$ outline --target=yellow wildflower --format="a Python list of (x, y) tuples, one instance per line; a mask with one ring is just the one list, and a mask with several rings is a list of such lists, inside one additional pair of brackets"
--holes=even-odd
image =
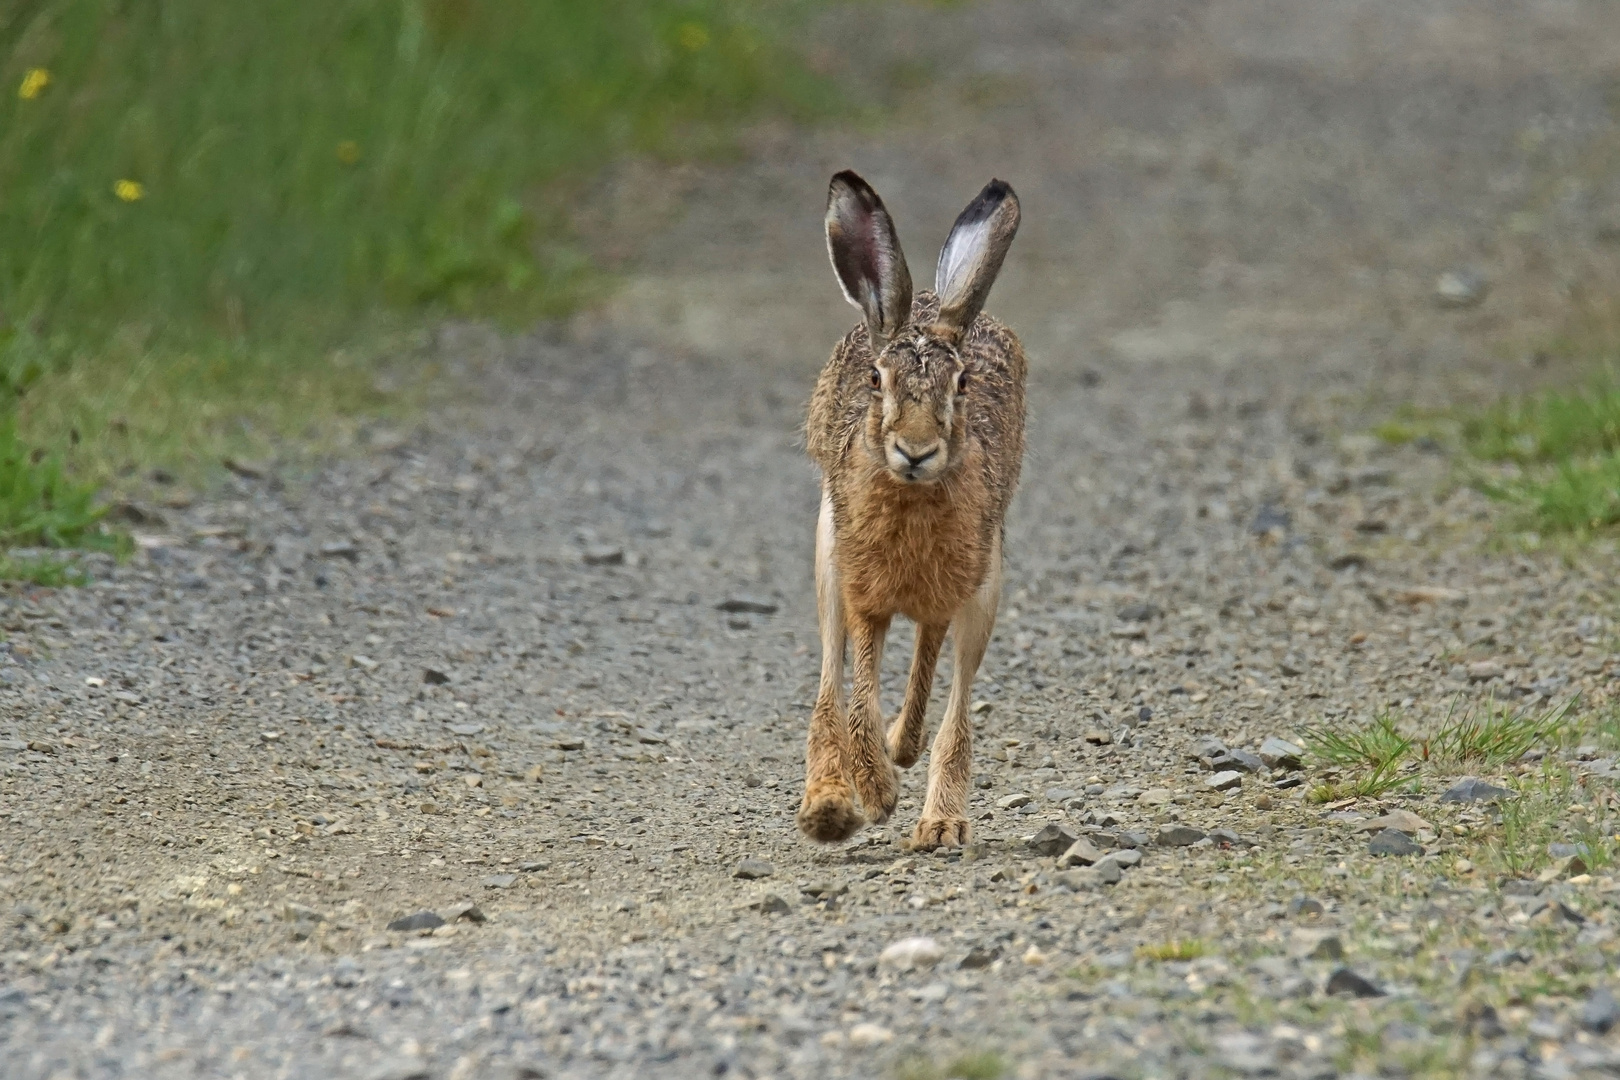
[(336, 157), (343, 165), (354, 165), (360, 160), (361, 151), (357, 142), (353, 140), (343, 140), (338, 143), (336, 149)]
[(24, 100), (31, 100), (37, 97), (49, 84), (51, 80), (50, 72), (44, 68), (32, 68), (27, 71), (19, 87), (18, 96)]
[(120, 179), (113, 185), (113, 190), (116, 197), (125, 202), (133, 202), (141, 200), (145, 194), (144, 186), (139, 182), (127, 179)]
[(682, 48), (692, 52), (698, 51), (706, 47), (710, 40), (710, 34), (707, 28), (700, 23), (692, 22), (686, 22), (679, 27), (677, 33), (677, 39)]

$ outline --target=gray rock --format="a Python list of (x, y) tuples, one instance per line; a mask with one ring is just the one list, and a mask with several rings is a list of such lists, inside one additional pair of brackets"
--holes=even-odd
[(488, 916), (475, 904), (471, 902), (462, 902), (447, 909), (448, 921), (452, 922), (463, 921), (475, 924), (482, 924), (488, 922)]
[(1598, 987), (1593, 989), (1582, 1005), (1579, 1016), (1580, 1027), (1585, 1030), (1600, 1034), (1607, 1034), (1620, 1020), (1620, 1007), (1611, 991), (1605, 987)]
[(1347, 967), (1340, 967), (1333, 971), (1325, 983), (1324, 992), (1330, 995), (1343, 995), (1364, 998), (1383, 996), (1385, 992), (1369, 980)]
[(1507, 789), (1496, 786), (1475, 777), (1465, 777), (1440, 796), (1440, 802), (1459, 802), (1498, 801), (1512, 794)]
[(1228, 752), (1228, 747), (1220, 740), (1211, 736), (1200, 736), (1194, 743), (1190, 756), (1193, 760), (1202, 761), (1206, 759), (1211, 759)]
[(609, 545), (592, 545), (584, 549), (581, 554), (585, 564), (589, 566), (607, 566), (622, 565), (625, 559), (624, 552), (621, 547)]
[(787, 901), (778, 895), (772, 893), (764, 895), (749, 904), (749, 908), (765, 914), (785, 913), (791, 909)]
[(391, 931), (406, 932), (434, 929), (445, 924), (445, 920), (433, 911), (424, 910), (394, 920), (387, 925), (387, 929)]
[(1222, 771), (1214, 774), (1206, 779), (1205, 786), (1215, 791), (1225, 791), (1242, 787), (1242, 773), (1235, 771)]
[(1046, 790), (1045, 797), (1051, 803), (1064, 804), (1078, 797), (1079, 793), (1072, 789), (1061, 787), (1051, 787)]
[(1138, 849), (1147, 847), (1151, 841), (1149, 834), (1140, 830), (1121, 830), (1115, 834), (1115, 845), (1121, 848), (1129, 848)]
[(1159, 830), (1156, 837), (1156, 842), (1159, 846), (1170, 847), (1183, 847), (1190, 846), (1205, 838), (1207, 834), (1198, 828), (1182, 824), (1163, 825)]
[(1118, 617), (1121, 621), (1130, 622), (1147, 622), (1162, 615), (1162, 609), (1157, 605), (1150, 602), (1140, 602), (1127, 604), (1118, 609)]
[(1279, 661), (1278, 668), (1279, 672), (1286, 677), (1297, 677), (1303, 675), (1309, 668), (1308, 662), (1295, 654), (1287, 654)]
[(1108, 885), (1117, 884), (1122, 878), (1121, 868), (1113, 862), (1104, 860), (1095, 866), (1064, 871), (1056, 874), (1054, 879), (1057, 884), (1074, 892), (1092, 891)]
[(1060, 868), (1068, 868), (1078, 866), (1087, 866), (1095, 864), (1103, 857), (1101, 852), (1087, 839), (1079, 838), (1070, 845), (1059, 858), (1058, 864)]
[(1259, 748), (1258, 753), (1263, 763), (1270, 769), (1297, 770), (1302, 767), (1303, 750), (1294, 744), (1278, 737), (1270, 737), (1263, 742)]
[(1372, 837), (1368, 846), (1368, 853), (1375, 855), (1384, 855), (1403, 856), (1424, 854), (1424, 848), (1416, 843), (1404, 833), (1392, 828), (1386, 828), (1381, 830)]
[(1309, 959), (1320, 960), (1342, 960), (1346, 952), (1341, 939), (1335, 935), (1329, 935), (1321, 938), (1307, 955)]
[(715, 606), (717, 610), (729, 613), (758, 614), (767, 615), (774, 614), (778, 609), (778, 604), (773, 600), (761, 597), (738, 595), (725, 599)]
[(512, 888), (519, 878), (516, 873), (502, 873), (488, 876), (482, 879), (482, 885), (486, 888), (506, 890)]
[(1209, 767), (1217, 771), (1236, 771), (1248, 773), (1258, 772), (1266, 767), (1264, 762), (1258, 755), (1246, 750), (1238, 749), (1228, 749), (1209, 758)]
[(1049, 823), (1041, 828), (1028, 842), (1029, 848), (1039, 854), (1049, 856), (1059, 855), (1069, 850), (1079, 839), (1078, 834), (1067, 826), (1060, 823)]
[(1229, 828), (1221, 827), (1210, 831), (1207, 837), (1217, 845), (1223, 845), (1233, 847), (1253, 847), (1253, 842), (1243, 837), (1235, 831)]
[(962, 960), (958, 966), (963, 969), (973, 970), (987, 967), (1001, 956), (1001, 948), (993, 946), (988, 947), (974, 946)]
[(765, 878), (773, 875), (775, 871), (774, 865), (765, 860), (754, 858), (745, 858), (738, 863), (733, 872), (733, 878), (745, 880), (753, 880)]
[(1436, 303), (1440, 306), (1450, 308), (1465, 308), (1475, 306), (1483, 301), (1488, 291), (1488, 284), (1483, 275), (1472, 269), (1458, 268), (1445, 271), (1437, 278), (1434, 294)]
[(1031, 803), (1033, 797), (1022, 793), (1015, 793), (1003, 797), (997, 800), (996, 807), (1002, 810), (1012, 810)]
[(1318, 900), (1308, 897), (1295, 897), (1289, 904), (1288, 910), (1290, 915), (1303, 918), (1314, 918), (1321, 917), (1325, 912), (1324, 905)]
[(444, 685), (450, 683), (450, 676), (443, 672), (432, 668), (423, 668), (422, 682), (429, 685)]
[(1140, 864), (1143, 859), (1142, 853), (1138, 850), (1130, 848), (1125, 848), (1108, 854), (1105, 858), (1124, 868), (1129, 868)]

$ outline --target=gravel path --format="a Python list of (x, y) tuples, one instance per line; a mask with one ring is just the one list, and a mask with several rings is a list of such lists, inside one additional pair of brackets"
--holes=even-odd
[[(7, 1078), (835, 1076), (1585, 1075), (1620, 1072), (1610, 980), (1620, 883), (1602, 870), (1542, 882), (1514, 880), (1488, 842), (1499, 804), (1439, 802), (1454, 777), (1428, 769), (1416, 795), (1310, 805), (1300, 770), (1268, 739), (1393, 708), (1419, 728), (1485, 693), (1533, 707), (1582, 693), (1582, 717), (1614, 716), (1614, 549), (1510, 555), (1482, 541), (1496, 512), (1420, 445), (1391, 449), (1357, 433), (1394, 400), (1465, 400), (1540, 376), (1498, 343), (1535, 339), (1577, 284), (1603, 280), (1603, 191), (1570, 181), (1610, 121), (1616, 14), (1609, 4), (1006, 3), (825, 24), (817, 60), (900, 110), (893, 130), (761, 137), (743, 164), (703, 170), (622, 169), (581, 221), (635, 270), (614, 302), (553, 336), (507, 337), (447, 326), (429, 349), (468, 390), (411, 431), (372, 430), (360, 452), (309, 475), (270, 470), (144, 526), (141, 555), (78, 591), (11, 593), (0, 607), (0, 1055)], [(978, 691), (974, 847), (929, 856), (900, 849), (921, 802), (922, 766), (908, 774), (895, 821), (835, 850), (809, 846), (792, 827), (818, 660), (809, 562), (817, 486), (796, 434), (816, 369), (848, 323), (817, 235), (826, 175), (845, 164), (875, 181), (922, 265), (962, 202), (994, 173), (1019, 186), (1026, 222), (990, 307), (1023, 334), (1032, 360), (1030, 454), (1008, 533), (1008, 591)], [(1505, 785), (1561, 760), (1575, 775), (1563, 840), (1613, 808), (1613, 742), (1578, 746), (1482, 776)], [(1477, 308), (1438, 309), (1433, 280), (1451, 266), (1483, 270), (1491, 291)], [(897, 707), (909, 632), (890, 642), (886, 702)], [(1400, 855), (1369, 852), (1367, 821), (1406, 811), (1379, 840)], [(891, 69), (861, 62), (876, 40), (902, 60)], [(1082, 834), (1097, 865), (1059, 859)]]

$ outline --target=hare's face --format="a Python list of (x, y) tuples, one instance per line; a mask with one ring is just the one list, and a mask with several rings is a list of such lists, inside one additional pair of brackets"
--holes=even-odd
[(943, 478), (959, 458), (964, 429), (958, 404), (968, 389), (966, 368), (956, 348), (923, 330), (902, 333), (882, 351), (870, 374), (871, 400), (866, 428), (867, 450), (899, 481), (905, 484), (927, 484)]

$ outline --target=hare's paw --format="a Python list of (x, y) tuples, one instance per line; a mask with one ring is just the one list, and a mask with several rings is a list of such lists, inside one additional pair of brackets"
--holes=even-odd
[(921, 754), (924, 732), (919, 724), (907, 730), (903, 714), (896, 718), (890, 727), (885, 740), (887, 752), (892, 761), (902, 769), (908, 769), (915, 765)]
[(897, 772), (886, 758), (870, 763), (856, 766), (854, 770), (855, 787), (867, 817), (875, 824), (880, 824), (888, 820), (897, 805), (899, 786)]
[(909, 846), (913, 850), (931, 850), (942, 847), (959, 847), (967, 844), (971, 835), (971, 824), (964, 818), (925, 818), (919, 821), (914, 830)]
[(850, 787), (840, 778), (830, 778), (808, 784), (796, 819), (800, 831), (811, 840), (821, 843), (837, 843), (849, 838), (862, 828), (864, 821), (860, 812), (856, 809)]

